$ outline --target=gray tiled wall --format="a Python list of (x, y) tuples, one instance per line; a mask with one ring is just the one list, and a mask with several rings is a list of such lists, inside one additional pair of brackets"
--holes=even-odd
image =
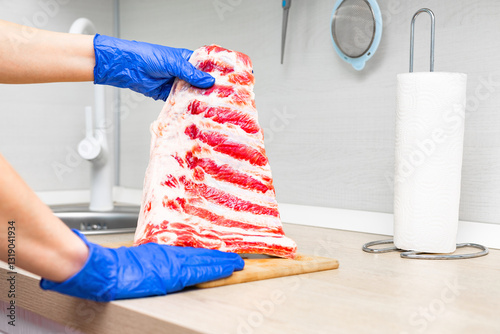
[[(93, 104), (93, 83), (57, 83), (55, 84), (18, 85), (0, 85), (0, 151), (35, 191), (88, 189), (90, 168), (88, 162), (80, 159), (76, 153), (78, 142), (84, 137), (84, 107)], [(87, 17), (93, 21), (98, 31), (105, 34), (113, 34), (113, 0), (57, 0), (52, 1), (44, 0), (0, 0), (0, 19), (54, 31), (67, 32), (74, 20), (80, 17)], [(112, 106), (113, 93), (112, 88), (107, 88), (108, 107)]]
[[(468, 73), (468, 95), (460, 219), (496, 223), (500, 223), (500, 67), (497, 55), (500, 51), (500, 2), (493, 0), (424, 0), (420, 1), (390, 0), (378, 1), (384, 18), (384, 31), (379, 49), (360, 73), (338, 58), (332, 47), (329, 25), (335, 0), (293, 1), (289, 17), (285, 64), (280, 66), (280, 48), (282, 13), (281, 2), (277, 0), (206, 1), (202, 0), (169, 1), (157, 0), (153, 1), (121, 0), (122, 37), (193, 49), (203, 45), (214, 43), (246, 53), (252, 58), (256, 77), (255, 93), (261, 124), (265, 129), (267, 151), (269, 155), (279, 201), (299, 204), (387, 212), (392, 212), (392, 188), (391, 179), (393, 174), (396, 74), (408, 71), (410, 19), (420, 7), (430, 7), (436, 14), (436, 70)], [(146, 100), (134, 107), (122, 123), (122, 184), (140, 189), (148, 160), (149, 140), (149, 125), (162, 109), (162, 103)], [(417, 20), (415, 71), (427, 71), (429, 54), (429, 19), (423, 15)]]

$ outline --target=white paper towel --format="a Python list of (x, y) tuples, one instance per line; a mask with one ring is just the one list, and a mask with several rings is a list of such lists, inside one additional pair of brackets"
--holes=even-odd
[(434, 253), (450, 253), (455, 251), (459, 209), (460, 189), (466, 95), (466, 74), (440, 72), (401, 73), (397, 77), (397, 100), (394, 193), (394, 245), (400, 249)]

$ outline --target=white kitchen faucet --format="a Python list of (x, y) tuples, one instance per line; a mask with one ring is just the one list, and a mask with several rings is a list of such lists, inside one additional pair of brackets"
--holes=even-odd
[[(109, 211), (113, 210), (113, 190), (114, 170), (111, 143), (107, 140), (108, 131), (113, 127), (107, 126), (105, 108), (105, 87), (101, 85), (95, 85), (94, 90), (94, 108), (90, 107), (85, 108), (86, 118), (86, 137), (78, 144), (78, 153), (85, 159), (92, 163), (91, 172), (90, 202), (89, 209), (92, 211)], [(89, 19), (83, 18), (78, 18), (72, 25), (69, 31), (71, 33), (95, 35), (97, 30), (94, 25)]]

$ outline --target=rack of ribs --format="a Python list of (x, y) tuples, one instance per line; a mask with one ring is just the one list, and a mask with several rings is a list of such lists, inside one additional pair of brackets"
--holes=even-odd
[(253, 90), (254, 80), (251, 60), (247, 55), (212, 45), (196, 49), (189, 61), (200, 70), (210, 73), (216, 80), (214, 86), (208, 89), (199, 89), (179, 79), (175, 81), (170, 94), (158, 118), (151, 126), (150, 161), (145, 175), (142, 204), (134, 241), (135, 246), (150, 242), (170, 245), (198, 247), (238, 253), (255, 253), (290, 258), (295, 257), (296, 243), (284, 235), (277, 204), (269, 162), (265, 152), (263, 132), (259, 125)]

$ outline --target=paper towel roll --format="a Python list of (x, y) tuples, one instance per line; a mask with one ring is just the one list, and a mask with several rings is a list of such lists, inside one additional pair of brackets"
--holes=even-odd
[(466, 74), (440, 72), (401, 73), (397, 77), (397, 100), (394, 193), (394, 245), (400, 249), (434, 253), (450, 253), (456, 250), (456, 238), (458, 223), (465, 109), (466, 99)]

